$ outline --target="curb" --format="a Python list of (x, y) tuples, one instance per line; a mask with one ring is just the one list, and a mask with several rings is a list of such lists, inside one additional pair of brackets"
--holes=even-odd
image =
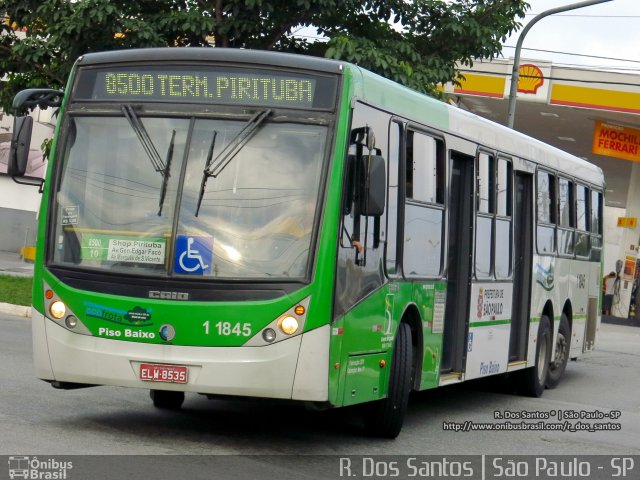
[(32, 310), (30, 306), (16, 305), (0, 302), (0, 313), (22, 317), (31, 319), (32, 314)]
[(611, 316), (604, 316), (604, 314), (601, 318), (601, 322), (604, 323), (619, 325), (626, 326), (636, 327), (640, 327), (640, 319), (636, 318), (627, 318)]

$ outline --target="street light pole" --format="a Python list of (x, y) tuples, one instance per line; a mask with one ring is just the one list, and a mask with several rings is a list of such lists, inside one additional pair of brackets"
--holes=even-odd
[(522, 46), (525, 37), (531, 28), (540, 20), (548, 16), (553, 14), (581, 8), (597, 4), (608, 2), (613, 0), (588, 0), (547, 10), (539, 14), (528, 23), (522, 31), (518, 39), (515, 51), (510, 87), (507, 126), (513, 128), (515, 116), (517, 88), (519, 77), (520, 58)]

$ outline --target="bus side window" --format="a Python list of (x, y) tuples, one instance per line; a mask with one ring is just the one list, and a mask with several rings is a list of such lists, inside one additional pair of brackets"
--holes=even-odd
[(578, 184), (576, 188), (576, 226), (575, 251), (576, 256), (583, 257), (589, 257), (589, 222), (590, 218), (589, 205), (589, 193), (586, 186)]
[(512, 271), (512, 223), (513, 181), (512, 166), (511, 161), (499, 157), (497, 163), (496, 199), (495, 235), (494, 254), (494, 268), (496, 279), (507, 279), (511, 277)]
[(602, 246), (602, 225), (603, 211), (602, 192), (593, 190), (591, 192), (591, 222), (590, 226), (591, 236), (591, 261), (600, 261)]
[(558, 180), (558, 203), (559, 211), (557, 235), (558, 254), (569, 256), (573, 256), (574, 252), (574, 242), (575, 212), (574, 187), (573, 182), (565, 178), (560, 177)]
[(386, 267), (388, 275), (393, 275), (397, 273), (397, 244), (398, 222), (398, 203), (399, 185), (398, 178), (401, 148), (401, 139), (402, 127), (399, 123), (392, 121), (389, 128), (388, 167), (388, 206), (387, 210), (388, 214), (387, 221)]
[(390, 115), (358, 102), (354, 107), (344, 174), (343, 191), (342, 218), (340, 228), (339, 243), (341, 248), (349, 250), (355, 264), (364, 268), (368, 262), (372, 261), (372, 268), (381, 268), (381, 265), (373, 266), (383, 260), (384, 247), (386, 240), (387, 167), (385, 157), (388, 150), (388, 139)]
[(475, 249), (475, 277), (478, 279), (488, 279), (493, 277), (493, 257), (492, 253), (493, 247), (493, 226), (495, 211), (495, 182), (496, 178), (495, 165), (495, 156), (484, 152), (480, 152), (476, 161), (477, 172), (476, 179), (476, 212)]
[(477, 157), (476, 194), (475, 264), (475, 278), (480, 279), (507, 279), (511, 277), (512, 261), (512, 167), (509, 158), (497, 157), (490, 153), (480, 152)]
[(537, 174), (536, 197), (537, 217), (537, 226), (536, 233), (538, 254), (548, 254), (555, 254), (555, 229), (557, 205), (556, 199), (555, 176), (547, 171), (539, 170)]
[(444, 214), (444, 184), (445, 146), (443, 140), (417, 131), (408, 130), (406, 145), (405, 194), (405, 210), (403, 270), (406, 277), (438, 277), (442, 269), (442, 257)]
[(438, 143), (442, 143), (436, 139), (418, 132), (409, 131), (407, 145), (407, 169), (406, 196), (417, 201), (428, 203), (442, 203), (443, 189), (441, 183), (443, 164), (440, 157)]
[[(389, 148), (388, 143), (392, 115), (357, 101), (353, 109), (349, 137), (349, 142), (343, 180), (341, 216), (339, 227), (339, 244), (336, 273), (333, 316), (337, 318), (349, 311), (354, 305), (385, 282), (384, 261), (385, 246), (387, 239), (386, 208), (381, 212), (366, 214), (365, 209), (376, 203), (377, 207), (383, 202), (362, 202), (364, 173), (364, 166), (380, 167), (380, 160), (384, 161)], [(375, 183), (373, 191), (387, 193), (388, 178), (385, 173), (384, 182)], [(380, 172), (390, 172), (386, 164), (383, 169), (375, 168), (375, 174), (369, 172), (369, 179), (381, 179)], [(396, 226), (391, 224), (389, 227), (395, 231)]]
[[(345, 184), (345, 198), (343, 208), (343, 214), (352, 216), (353, 229), (351, 234), (346, 227), (346, 222), (343, 222), (343, 231), (342, 246), (345, 246), (344, 238), (346, 235), (350, 246), (356, 249), (356, 263), (362, 265), (366, 263), (366, 250), (370, 248), (377, 249), (384, 234), (381, 230), (381, 218), (386, 210), (386, 164), (381, 149), (375, 146), (375, 135), (372, 127), (366, 126), (351, 130), (350, 151), (346, 161)], [(365, 252), (362, 262), (358, 259), (357, 254)], [(354, 148), (356, 153), (350, 152)]]

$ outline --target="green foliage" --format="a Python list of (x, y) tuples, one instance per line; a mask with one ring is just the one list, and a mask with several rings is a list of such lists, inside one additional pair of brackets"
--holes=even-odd
[(6, 275), (0, 275), (0, 302), (18, 305), (22, 305), (27, 306), (31, 305), (32, 293), (32, 289), (33, 277), (22, 277)]
[[(26, 36), (21, 38), (7, 25), (0, 25), (0, 77), (8, 74), (8, 81), (0, 86), (0, 105), (7, 111), (15, 92), (28, 87), (62, 88), (76, 58), (87, 52), (144, 47), (175, 46), (210, 46), (267, 49), (323, 56), (353, 62), (419, 91), (433, 92), (436, 84), (454, 80), (457, 73), (456, 64), (471, 65), (473, 58), (493, 58), (501, 52), (501, 41), (520, 26), (518, 22), (528, 6), (524, 0), (362, 0), (14, 0), (3, 0), (3, 7), (15, 28), (26, 29)], [(315, 27), (324, 40), (309, 39), (300, 34), (302, 27)]]

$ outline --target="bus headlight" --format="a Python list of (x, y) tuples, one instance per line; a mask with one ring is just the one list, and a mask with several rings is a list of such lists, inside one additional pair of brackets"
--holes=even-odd
[(298, 321), (295, 317), (287, 315), (278, 320), (278, 326), (282, 332), (288, 335), (292, 335), (295, 334), (299, 327)]
[(82, 321), (54, 292), (44, 281), (43, 286), (45, 305), (45, 314), (48, 319), (52, 319), (59, 325), (74, 333), (90, 336), (94, 334), (84, 325)]
[(65, 316), (66, 312), (66, 308), (65, 304), (61, 301), (60, 300), (56, 300), (50, 304), (49, 310), (52, 317), (59, 320), (63, 318)]
[(282, 341), (295, 339), (295, 337), (302, 334), (305, 328), (305, 324), (309, 308), (311, 297), (308, 296), (295, 304), (285, 311), (280, 313), (244, 344), (244, 346), (253, 347), (272, 345)]

